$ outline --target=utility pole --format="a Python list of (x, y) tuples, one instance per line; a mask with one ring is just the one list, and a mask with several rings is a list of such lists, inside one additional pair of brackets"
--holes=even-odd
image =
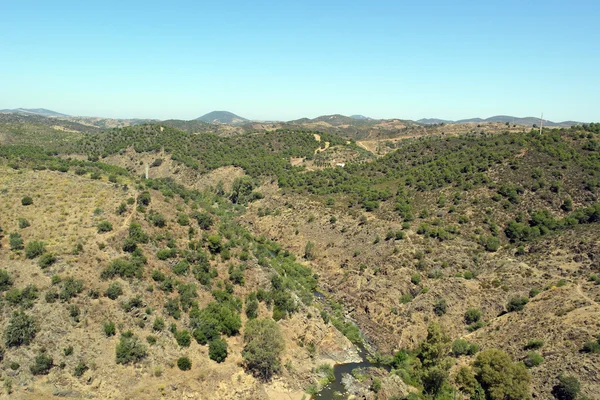
[(540, 136), (542, 134), (543, 120), (543, 112), (542, 112), (540, 120), (540, 128), (539, 132)]
[(147, 162), (145, 164), (145, 175), (146, 181), (149, 177), (149, 166)]

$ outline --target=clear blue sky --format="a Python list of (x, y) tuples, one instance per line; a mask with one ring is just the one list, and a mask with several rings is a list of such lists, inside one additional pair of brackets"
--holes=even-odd
[(600, 121), (600, 1), (379, 1), (171, 1), (2, 1), (0, 32), (0, 108), (42, 107), (74, 115), (192, 119), (212, 110), (228, 110), (251, 119), (291, 119), (337, 113), (362, 114), (376, 118), (397, 117), (411, 119), (430, 117), (453, 119), (500, 114), (537, 117), (543, 110), (545, 118), (556, 120)]

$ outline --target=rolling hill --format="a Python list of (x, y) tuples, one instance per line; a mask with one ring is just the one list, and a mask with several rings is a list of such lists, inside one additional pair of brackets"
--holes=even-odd
[(15, 113), (33, 115), (37, 115), (47, 117), (67, 117), (68, 115), (60, 113), (50, 110), (42, 108), (29, 109), (23, 108), (18, 108), (16, 109), (6, 109), (0, 110), (0, 113)]
[(218, 124), (242, 124), (250, 121), (249, 120), (227, 111), (213, 111), (202, 116), (196, 119), (207, 123)]

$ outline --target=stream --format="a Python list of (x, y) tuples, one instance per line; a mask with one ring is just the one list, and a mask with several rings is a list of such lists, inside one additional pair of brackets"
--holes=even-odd
[[(362, 368), (377, 367), (382, 368), (383, 366), (371, 363), (367, 358), (369, 352), (365, 349), (364, 345), (358, 345), (357, 347), (358, 353), (362, 361), (349, 363), (339, 364), (334, 365), (333, 369), (335, 380), (323, 387), (321, 391), (313, 397), (313, 399), (332, 400), (345, 399), (349, 396), (342, 382), (343, 376), (346, 374), (352, 374), (353, 369)], [(319, 292), (315, 292), (314, 295), (319, 300), (324, 300), (325, 296)]]

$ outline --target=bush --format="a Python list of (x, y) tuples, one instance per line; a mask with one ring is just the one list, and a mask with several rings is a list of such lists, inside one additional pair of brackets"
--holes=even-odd
[(466, 324), (472, 324), (480, 321), (482, 314), (481, 310), (480, 310), (476, 308), (469, 308), (465, 314), (465, 317), (464, 317)]
[(43, 254), (45, 250), (45, 244), (41, 241), (32, 241), (27, 244), (25, 248), (25, 254), (28, 259), (32, 259), (39, 256)]
[(525, 350), (532, 350), (541, 348), (544, 344), (544, 341), (540, 339), (530, 339), (524, 347)]
[(535, 352), (529, 352), (526, 356), (525, 360), (524, 361), (525, 365), (529, 368), (532, 368), (538, 366), (544, 362), (544, 359), (539, 353)]
[(434, 313), (438, 316), (442, 316), (443, 315), (447, 312), (447, 303), (445, 299), (439, 299), (435, 304), (433, 309)]
[(419, 274), (413, 274), (411, 277), (411, 282), (416, 285), (418, 285), (421, 281), (421, 275)]
[(522, 311), (529, 300), (525, 297), (511, 297), (507, 305), (507, 308), (508, 312), (521, 311)]
[(39, 258), (38, 263), (38, 265), (43, 269), (47, 268), (52, 265), (57, 261), (57, 257), (54, 254), (50, 253), (45, 253)]
[(21, 199), (21, 204), (24, 206), (32, 205), (33, 204), (33, 200), (30, 196), (26, 196)]
[(160, 317), (156, 317), (153, 324), (153, 330), (156, 331), (161, 331), (164, 329), (165, 325), (164, 319)]
[(121, 336), (119, 344), (116, 347), (116, 364), (123, 364), (134, 363), (139, 361), (146, 357), (147, 353), (146, 348), (137, 337), (129, 332), (126, 332)]
[(143, 270), (143, 266), (146, 262), (145, 257), (137, 257), (127, 258), (123, 257), (111, 261), (106, 268), (102, 271), (101, 276), (102, 279), (109, 279), (118, 276), (125, 278), (141, 278)]
[(493, 236), (489, 236), (485, 241), (485, 249), (489, 252), (496, 252), (499, 248), (500, 244), (498, 238)]
[(245, 367), (255, 375), (264, 380), (269, 380), (273, 374), (278, 373), (281, 368), (280, 354), (285, 349), (285, 343), (278, 324), (274, 321), (269, 319), (255, 319), (249, 321), (246, 325), (244, 337), (245, 346), (243, 352), (243, 356)]
[(98, 233), (102, 233), (109, 232), (113, 230), (113, 224), (108, 221), (102, 221), (98, 223), (97, 228)]
[(116, 333), (116, 328), (114, 323), (109, 321), (103, 324), (103, 329), (106, 336), (109, 337), (114, 336)]
[(7, 271), (0, 269), (0, 292), (6, 291), (7, 289), (11, 287), (13, 283), (12, 279), (8, 273)]
[(22, 312), (15, 312), (9, 321), (8, 325), (4, 333), (5, 343), (7, 347), (15, 347), (23, 345), (29, 345), (35, 337), (38, 331), (38, 329), (33, 319), (29, 316)]
[(180, 357), (177, 362), (177, 365), (180, 370), (185, 371), (190, 370), (192, 366), (192, 364), (191, 360), (187, 357)]
[(150, 203), (151, 199), (150, 194), (148, 191), (143, 191), (138, 197), (138, 204), (140, 204), (144, 206), (148, 206)]
[(249, 319), (253, 319), (257, 318), (258, 314), (258, 308), (259, 304), (257, 299), (253, 298), (246, 301), (246, 307), (245, 311), (248, 318)]
[(9, 243), (11, 250), (20, 250), (24, 248), (24, 242), (19, 233), (10, 233), (9, 236)]
[(228, 354), (227, 349), (227, 344), (223, 339), (218, 338), (210, 341), (209, 344), (209, 357), (210, 359), (219, 363), (223, 362), (226, 358)]
[(87, 365), (82, 361), (81, 360), (75, 368), (73, 374), (75, 377), (79, 377), (83, 376), (85, 372), (89, 369)]
[(119, 296), (123, 294), (123, 290), (121, 284), (117, 282), (112, 282), (109, 286), (105, 292), (105, 296), (111, 299), (112, 300), (116, 300)]
[(218, 235), (209, 235), (207, 238), (209, 251), (213, 254), (216, 254), (220, 252), (222, 248), (221, 237)]
[(175, 337), (178, 344), (182, 347), (189, 347), (191, 343), (191, 337), (190, 332), (186, 329), (182, 330), (175, 333)]
[(558, 400), (575, 400), (578, 398), (581, 388), (580, 382), (576, 377), (560, 375), (558, 379), (559, 383), (553, 387), (552, 393), (554, 397)]
[(20, 229), (24, 229), (30, 226), (30, 224), (27, 220), (23, 218), (19, 218), (18, 221), (18, 225)]
[(584, 343), (584, 344), (581, 351), (585, 353), (591, 353), (595, 354), (596, 353), (600, 353), (600, 343), (597, 341), (591, 341)]
[(473, 355), (479, 351), (479, 346), (475, 344), (470, 343), (466, 340), (462, 339), (458, 339), (453, 342), (452, 347), (452, 352), (455, 356), (468, 355)]
[(59, 295), (62, 300), (67, 301), (74, 297), (78, 294), (82, 292), (84, 287), (82, 280), (76, 280), (71, 277), (68, 278), (63, 281), (63, 287)]
[(53, 359), (49, 356), (44, 353), (42, 353), (35, 357), (35, 362), (30, 368), (31, 373), (34, 375), (47, 375), (53, 366)]
[(199, 228), (205, 230), (209, 230), (211, 227), (213, 223), (213, 219), (211, 215), (207, 213), (195, 213), (194, 212), (193, 217), (197, 220)]
[(313, 260), (315, 257), (315, 246), (313, 242), (310, 241), (306, 243), (304, 256), (306, 260)]

